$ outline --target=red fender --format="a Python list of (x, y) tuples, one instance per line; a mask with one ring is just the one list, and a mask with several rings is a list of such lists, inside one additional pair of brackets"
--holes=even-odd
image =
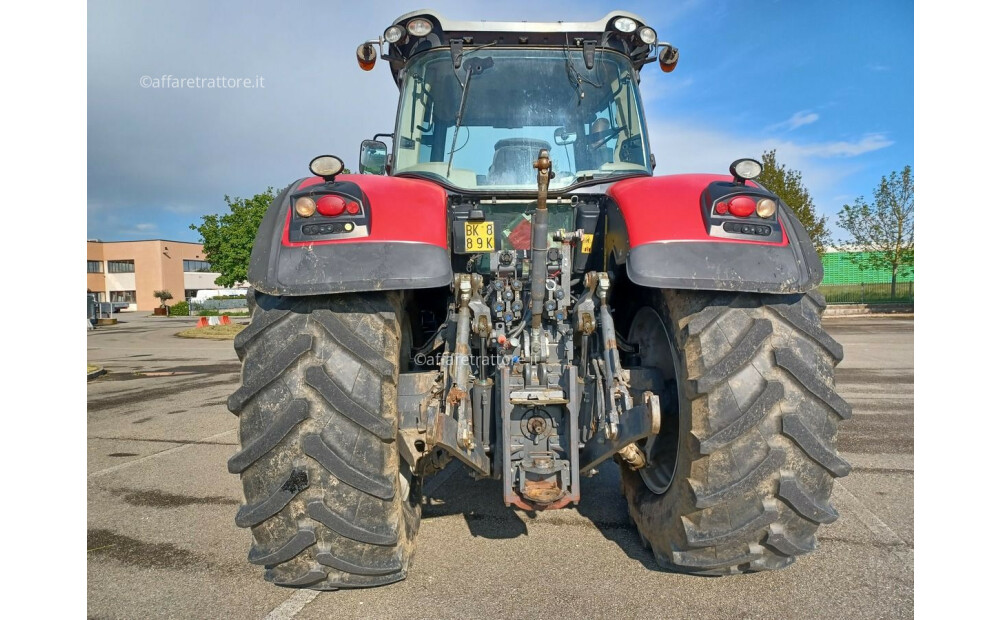
[(791, 211), (779, 199), (776, 219), (768, 221), (769, 227), (777, 226), (781, 236), (771, 234), (768, 240), (709, 235), (709, 224), (702, 206), (702, 195), (713, 182), (732, 183), (731, 177), (705, 174), (687, 174), (622, 180), (609, 188), (608, 228), (605, 237), (605, 255), (609, 263), (624, 268), (630, 280), (640, 286), (662, 289), (720, 290), (765, 293), (801, 293), (816, 287), (822, 278), (822, 266), (807, 233)]
[[(293, 183), (276, 197), (262, 219), (250, 258), (248, 281), (257, 291), (271, 295), (317, 295), (378, 290), (401, 290), (444, 287), (451, 283), (453, 275), (448, 247), (447, 194), (440, 186), (421, 180), (368, 175), (340, 175), (336, 178), (343, 191), (361, 192), (361, 212), (365, 227), (350, 235), (313, 240), (291, 231), (292, 222), (303, 221), (292, 216), (291, 195), (300, 190), (313, 191), (311, 187), (325, 182), (319, 177), (311, 177)], [(317, 218), (317, 223), (322, 224), (330, 219)]]
[(783, 227), (781, 243), (728, 239), (709, 236), (700, 203), (702, 193), (712, 181), (732, 182), (732, 176), (705, 174), (682, 174), (675, 175), (629, 179), (616, 183), (609, 189), (608, 194), (616, 203), (623, 217), (631, 249), (648, 243), (672, 241), (690, 241), (779, 246), (788, 245), (788, 238)]
[[(290, 208), (285, 215), (282, 245), (289, 247), (317, 245), (380, 242), (395, 242), (426, 243), (447, 249), (448, 245), (446, 215), (446, 191), (434, 183), (421, 180), (372, 175), (346, 174), (337, 176), (337, 181), (349, 181), (358, 185), (366, 195), (371, 205), (371, 229), (368, 237), (298, 243), (289, 241)], [(296, 191), (325, 182), (321, 177), (309, 177), (298, 184)]]

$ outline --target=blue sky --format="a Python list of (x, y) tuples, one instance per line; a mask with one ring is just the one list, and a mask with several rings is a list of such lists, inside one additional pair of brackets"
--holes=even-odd
[[(88, 237), (109, 240), (156, 238), (197, 241), (197, 234), (187, 228), (205, 213), (225, 211), (223, 196), (250, 196), (268, 186), (280, 187), (305, 174), (310, 157), (325, 152), (340, 154), (354, 167), (359, 141), (377, 132), (391, 131), (397, 93), (384, 62), (367, 74), (356, 67), (353, 50), (363, 40), (378, 36), (396, 15), (421, 6), (388, 1), (364, 3), (334, 1), (292, 3), (198, 2), (183, 0), (168, 3), (115, 0), (88, 4)], [(779, 161), (799, 170), (819, 209), (833, 219), (840, 206), (860, 195), (869, 195), (881, 176), (913, 163), (913, 8), (910, 2), (734, 2), (719, 0), (617, 3), (557, 0), (544, 3), (510, 0), (503, 3), (448, 0), (424, 4), (454, 19), (521, 20), (594, 20), (617, 8), (636, 12), (682, 52), (677, 70), (663, 75), (653, 64), (644, 69), (642, 87), (658, 174), (681, 172), (725, 172), (731, 160), (776, 148)], [(140, 87), (140, 78), (179, 77), (263, 77), (262, 89), (161, 89)]]

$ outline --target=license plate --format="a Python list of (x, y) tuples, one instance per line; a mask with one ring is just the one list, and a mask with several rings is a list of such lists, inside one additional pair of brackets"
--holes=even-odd
[(464, 247), (466, 252), (492, 252), (496, 250), (495, 239), (495, 227), (493, 222), (468, 222), (464, 223), (465, 233)]

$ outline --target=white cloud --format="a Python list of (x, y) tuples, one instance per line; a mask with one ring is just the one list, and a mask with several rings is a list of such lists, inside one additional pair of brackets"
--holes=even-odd
[[(381, 61), (371, 74), (359, 70), (355, 60), (356, 45), (379, 34), (408, 8), (387, 0), (366, 4), (363, 11), (344, 1), (312, 0), (292, 6), (277, 3), (243, 11), (243, 4), (232, 1), (198, 4), (195, 12), (188, 3), (138, 2), (94, 3), (88, 15), (87, 46), (88, 236), (109, 239), (122, 235), (160, 235), (183, 239), (197, 236), (185, 223), (200, 221), (199, 214), (227, 211), (223, 195), (250, 197), (270, 186), (277, 188), (308, 174), (307, 164), (314, 155), (333, 152), (354, 168), (361, 140), (393, 129), (398, 93), (387, 64)], [(527, 0), (512, 0), (499, 4), (475, 3), (464, 0), (438, 0), (432, 3), (441, 14), (456, 20), (520, 20), (597, 19), (609, 11), (608, 3), (595, 0), (556, 0), (541, 5)], [(140, 75), (264, 77), (263, 89), (143, 89), (138, 84)], [(300, 45), (284, 45), (284, 41), (302, 39), (302, 14), (319, 21), (342, 24), (350, 36), (306, 37)], [(157, 222), (161, 228), (154, 233), (136, 228), (138, 222)], [(263, 38), (247, 35), (267, 31)], [(290, 91), (308, 95), (289, 97)]]
[(767, 131), (781, 130), (792, 131), (802, 126), (814, 123), (819, 120), (820, 117), (818, 113), (805, 110), (796, 112), (789, 118), (784, 121), (777, 123), (766, 128)]
[(726, 174), (732, 161), (741, 157), (759, 158), (764, 152), (774, 148), (779, 162), (802, 173), (802, 180), (813, 196), (817, 206), (822, 213), (832, 215), (844, 204), (845, 184), (851, 176), (865, 169), (864, 164), (853, 157), (889, 146), (893, 143), (883, 134), (868, 134), (854, 141), (818, 142), (813, 143), (770, 136), (738, 135), (678, 120), (664, 121), (649, 119), (650, 142), (657, 157), (657, 174), (694, 173), (711, 173)]
[(212, 210), (219, 211), (225, 210), (225, 204), (221, 199), (210, 205), (198, 205), (190, 203), (179, 203), (165, 204), (162, 208), (166, 211), (173, 214), (205, 213)]
[(147, 222), (145, 223), (139, 223), (129, 226), (128, 225), (120, 226), (115, 230), (115, 236), (121, 238), (149, 238), (157, 236), (160, 232), (156, 224)]
[(683, 91), (690, 89), (695, 82), (691, 76), (679, 77), (670, 76), (670, 79), (652, 79), (642, 83), (641, 87), (643, 103), (646, 109), (650, 109), (655, 106), (660, 104), (664, 101), (684, 94)]
[(820, 157), (852, 157), (891, 146), (893, 142), (883, 133), (865, 134), (861, 139), (854, 141), (841, 141), (804, 145), (800, 148), (804, 154)]

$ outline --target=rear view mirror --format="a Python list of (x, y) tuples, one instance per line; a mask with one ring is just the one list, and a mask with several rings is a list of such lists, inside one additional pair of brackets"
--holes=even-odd
[(359, 164), (359, 174), (373, 174), (384, 175), (386, 172), (387, 150), (387, 145), (381, 141), (371, 140), (364, 140), (361, 144)]
[(556, 145), (565, 146), (574, 143), (577, 139), (577, 133), (570, 131), (565, 127), (561, 127), (555, 130), (553, 138)]

